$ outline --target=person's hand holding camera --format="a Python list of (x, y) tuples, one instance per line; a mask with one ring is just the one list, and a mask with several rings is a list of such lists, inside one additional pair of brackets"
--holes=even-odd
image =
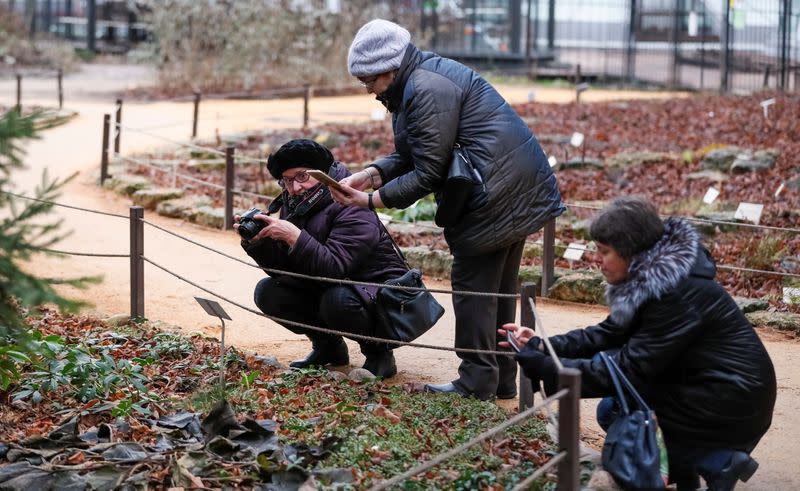
[(300, 235), (301, 230), (289, 221), (271, 217), (262, 213), (259, 209), (254, 208), (241, 215), (235, 215), (233, 228), (243, 239), (249, 243), (256, 242), (267, 237), (287, 243), (290, 247), (294, 246)]

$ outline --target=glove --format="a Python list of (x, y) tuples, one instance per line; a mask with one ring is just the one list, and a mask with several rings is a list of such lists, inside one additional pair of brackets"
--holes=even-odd
[(538, 337), (534, 337), (526, 344), (525, 348), (514, 356), (525, 374), (537, 387), (540, 380), (545, 382), (545, 387), (549, 391), (556, 386), (557, 370), (553, 361), (549, 355), (535, 347), (534, 341), (538, 341)]

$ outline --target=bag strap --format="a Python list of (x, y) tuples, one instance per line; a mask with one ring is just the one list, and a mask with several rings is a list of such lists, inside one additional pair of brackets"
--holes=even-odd
[(630, 381), (624, 374), (615, 361), (604, 352), (601, 352), (601, 356), (605, 362), (610, 374), (612, 374), (612, 378), (616, 377), (617, 389), (619, 393), (620, 389), (618, 385), (620, 380), (624, 387), (640, 408), (644, 410), (648, 415), (651, 411), (650, 408)]
[(606, 367), (617, 394), (617, 399), (622, 407), (623, 414), (627, 415), (630, 414), (630, 409), (628, 405), (627, 400), (621, 386), (617, 370), (615, 369), (616, 365), (611, 365), (613, 363), (605, 352), (600, 352), (600, 356)]
[(394, 249), (398, 256), (408, 269), (410, 270), (412, 269), (398, 245), (396, 243), (386, 227), (380, 219), (376, 211), (374, 214), (382, 230), (387, 235), (391, 242)]

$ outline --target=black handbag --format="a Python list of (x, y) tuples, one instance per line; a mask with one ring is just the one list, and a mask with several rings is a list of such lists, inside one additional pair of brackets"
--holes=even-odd
[[(655, 491), (665, 489), (665, 481), (661, 468), (662, 457), (666, 460), (666, 454), (662, 455), (662, 450), (659, 441), (659, 431), (655, 415), (617, 365), (604, 351), (600, 355), (608, 371), (616, 390), (618, 403), (621, 408), (621, 413), (609, 426), (601, 455), (603, 468), (611, 474), (620, 486), (627, 490)], [(636, 408), (629, 405), (626, 392), (635, 403)]]
[(380, 287), (377, 292), (376, 299), (376, 308), (379, 320), (376, 331), (378, 337), (391, 339), (406, 342), (412, 341), (428, 331), (444, 313), (444, 309), (433, 296), (424, 286), (420, 270), (410, 268), (404, 256), (384, 226), (385, 233), (389, 236), (396, 252), (410, 270), (398, 278), (384, 282), (388, 285), (412, 287), (414, 290)]
[(468, 211), (472, 211), (485, 205), (488, 200), (484, 179), (469, 157), (466, 149), (456, 144), (453, 150), (451, 162), (443, 188), (438, 194), (438, 205), (434, 220), (439, 227), (450, 227), (456, 225)]

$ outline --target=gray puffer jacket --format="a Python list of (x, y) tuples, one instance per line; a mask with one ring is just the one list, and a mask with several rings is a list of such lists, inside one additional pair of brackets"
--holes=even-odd
[(395, 80), (379, 99), (393, 115), (395, 153), (372, 164), (380, 173), (384, 184), (378, 192), (385, 207), (406, 208), (424, 196), (441, 190), (448, 172), (453, 148), (456, 142), (465, 148), (471, 160), (482, 175), (488, 192), (488, 202), (479, 208), (468, 211), (456, 226), (445, 228), (445, 237), (454, 255), (471, 256), (483, 254), (514, 243), (541, 229), (547, 221), (560, 215), (564, 210), (555, 177), (540, 146), (528, 127), (495, 89), (474, 71), (459, 63), (409, 45)]

